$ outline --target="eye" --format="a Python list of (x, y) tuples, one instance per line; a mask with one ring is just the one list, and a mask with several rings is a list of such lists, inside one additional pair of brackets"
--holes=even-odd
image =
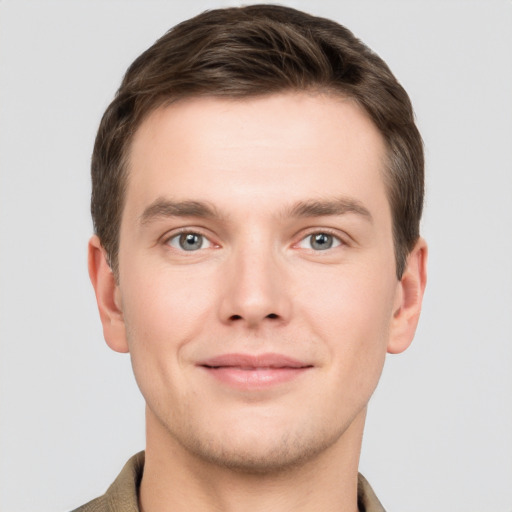
[(340, 239), (335, 236), (328, 233), (319, 232), (317, 233), (313, 233), (309, 235), (302, 239), (298, 245), (301, 248), (308, 249), (312, 249), (316, 251), (321, 251), (330, 249), (336, 247), (340, 246), (342, 243)]
[(167, 244), (174, 248), (181, 250), (188, 251), (196, 251), (202, 249), (210, 248), (212, 244), (206, 237), (198, 233), (192, 232), (185, 232), (175, 235), (168, 239)]

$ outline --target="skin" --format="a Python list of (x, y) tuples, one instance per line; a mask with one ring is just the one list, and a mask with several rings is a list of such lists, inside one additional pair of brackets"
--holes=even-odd
[[(426, 278), (426, 243), (420, 239), (410, 255), (401, 281), (396, 278), (390, 209), (383, 180), (385, 149), (382, 137), (363, 111), (352, 100), (326, 95), (289, 93), (242, 100), (203, 98), (184, 100), (153, 112), (138, 129), (131, 148), (128, 183), (120, 233), (119, 280), (115, 281), (97, 236), (89, 243), (89, 267), (107, 343), (113, 350), (130, 353), (136, 379), (146, 401), (147, 440), (145, 469), (140, 492), (140, 506), (145, 512), (193, 510), (356, 511), (357, 469), (367, 404), (380, 378), (386, 352), (401, 352), (410, 345), (418, 321)], [(204, 361), (226, 354), (262, 355), (271, 353), (299, 360), (305, 368), (283, 381), (252, 371), (222, 379)], [(183, 232), (199, 242), (196, 250), (183, 250)]]

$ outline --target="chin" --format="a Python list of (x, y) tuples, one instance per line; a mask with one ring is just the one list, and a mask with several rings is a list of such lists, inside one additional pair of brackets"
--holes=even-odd
[(180, 444), (190, 453), (204, 462), (233, 471), (248, 474), (274, 474), (289, 471), (314, 459), (334, 445), (342, 436), (344, 429), (328, 432), (324, 430), (312, 429), (307, 430), (303, 427), (300, 431), (292, 430), (278, 432), (270, 429), (266, 430), (262, 429), (235, 433), (223, 431), (220, 435), (214, 436), (210, 433), (202, 432), (195, 436), (190, 430), (186, 439), (181, 439)]

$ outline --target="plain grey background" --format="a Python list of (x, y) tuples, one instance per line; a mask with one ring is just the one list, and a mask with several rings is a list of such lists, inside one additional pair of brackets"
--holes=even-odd
[[(422, 318), (414, 344), (404, 355), (389, 356), (381, 383), (371, 402), (360, 466), (388, 511), (401, 512), (512, 511), (512, 2), (508, 0), (455, 1), (385, 0), (335, 1), (295, 0), (281, 3), (335, 19), (351, 29), (386, 60), (411, 96), (427, 148), (427, 200), (422, 232), (430, 244), (429, 280)], [(232, 1), (104, 1), (94, 0), (42, 1), (0, 0), (0, 511), (5, 512), (65, 512), (104, 492), (130, 455), (144, 447), (143, 403), (132, 377), (129, 357), (111, 352), (104, 344), (92, 289), (86, 271), (86, 245), (92, 229), (88, 211), (90, 155), (97, 125), (125, 70), (132, 60), (175, 23), (209, 8), (240, 4)]]

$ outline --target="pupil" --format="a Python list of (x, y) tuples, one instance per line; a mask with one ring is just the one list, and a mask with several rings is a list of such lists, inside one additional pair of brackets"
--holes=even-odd
[(185, 250), (193, 250), (201, 248), (202, 243), (202, 239), (201, 235), (196, 234), (192, 233), (182, 234), (180, 238), (180, 243), (181, 247)]
[(320, 233), (312, 236), (312, 247), (315, 249), (324, 250), (328, 249), (332, 246), (333, 240), (332, 241), (332, 236), (324, 233)]

